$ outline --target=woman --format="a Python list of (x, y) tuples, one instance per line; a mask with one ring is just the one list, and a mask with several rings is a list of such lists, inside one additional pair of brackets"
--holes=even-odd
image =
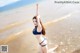
[(42, 53), (48, 53), (47, 42), (46, 38), (45, 37), (45, 29), (40, 19), (40, 16), (35, 16), (33, 17), (33, 21), (35, 28), (33, 29), (33, 33), (37, 39), (39, 43), (41, 51), (39, 52)]

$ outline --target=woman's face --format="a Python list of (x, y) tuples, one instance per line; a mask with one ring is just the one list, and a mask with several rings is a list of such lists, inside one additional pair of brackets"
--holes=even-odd
[(35, 19), (33, 19), (33, 22), (36, 27), (37, 25), (37, 20)]

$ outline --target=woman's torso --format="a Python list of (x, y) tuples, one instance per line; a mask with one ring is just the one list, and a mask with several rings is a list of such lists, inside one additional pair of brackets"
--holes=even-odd
[(36, 26), (33, 30), (33, 33), (39, 42), (42, 42), (43, 38), (44, 40), (42, 33), (42, 31), (38, 32), (37, 29), (37, 28)]

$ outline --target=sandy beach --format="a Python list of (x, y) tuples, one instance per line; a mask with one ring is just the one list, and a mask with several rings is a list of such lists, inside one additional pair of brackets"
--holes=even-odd
[[(38, 4), (39, 2), (39, 13), (41, 16), (42, 21), (46, 29), (46, 36), (48, 41), (48, 45), (49, 49), (50, 49), (55, 47), (55, 45), (59, 45), (59, 47), (53, 52), (58, 53), (80, 53), (80, 3), (78, 4), (62, 4), (54, 3), (54, 0), (43, 0), (45, 1), (37, 2)], [(31, 4), (17, 8), (3, 12), (0, 13), (0, 45), (8, 45), (8, 53), (38, 53), (38, 42), (35, 37), (32, 33), (32, 31), (34, 27), (32, 20), (32, 18), (36, 13), (36, 3), (32, 4)]]

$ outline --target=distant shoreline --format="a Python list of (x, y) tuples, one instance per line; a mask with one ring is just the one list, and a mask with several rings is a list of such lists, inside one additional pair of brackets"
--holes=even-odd
[[(30, 1), (24, 0), (19, 1), (14, 3), (12, 3), (8, 5), (6, 5), (2, 7), (0, 7), (0, 12), (2, 12), (13, 9), (21, 7), (27, 5), (32, 4), (40, 1), (34, 0)], [(41, 0), (41, 1), (42, 1), (43, 0)]]

